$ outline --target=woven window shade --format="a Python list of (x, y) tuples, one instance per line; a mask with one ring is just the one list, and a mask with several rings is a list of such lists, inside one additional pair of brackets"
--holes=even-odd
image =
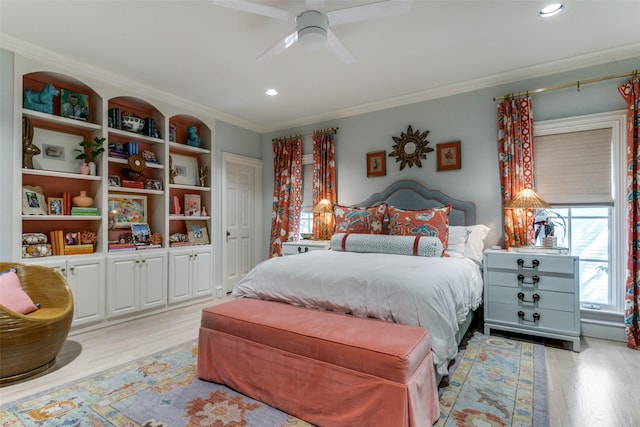
[(612, 170), (612, 134), (610, 128), (541, 136), (535, 137), (535, 160), (534, 169), (537, 194), (551, 205), (612, 204), (612, 184), (611, 180)]

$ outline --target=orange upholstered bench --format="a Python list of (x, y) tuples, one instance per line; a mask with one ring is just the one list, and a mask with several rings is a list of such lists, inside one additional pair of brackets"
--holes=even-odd
[(311, 423), (322, 426), (430, 426), (440, 417), (429, 331), (423, 328), (391, 323), (330, 312), (299, 307), (276, 302), (243, 298), (203, 309), (198, 346), (198, 376), (202, 379), (224, 384), (244, 394)]

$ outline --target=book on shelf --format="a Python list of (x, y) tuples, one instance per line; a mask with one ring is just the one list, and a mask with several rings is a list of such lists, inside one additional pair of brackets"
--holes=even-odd
[(94, 252), (94, 248), (93, 244), (80, 244), (76, 245), (65, 245), (64, 247), (64, 251), (65, 255), (84, 254), (90, 254)]
[(169, 246), (174, 247), (191, 246), (193, 245), (192, 242), (173, 242), (169, 244), (171, 245)]
[(71, 215), (88, 216), (99, 216), (99, 211), (97, 207), (72, 207), (71, 210)]
[(122, 180), (121, 182), (121, 186), (127, 188), (133, 188), (142, 189), (144, 188), (144, 184), (142, 181)]
[(124, 148), (125, 150), (129, 155), (138, 154), (139, 147), (137, 142), (129, 141), (124, 144)]
[(127, 251), (136, 250), (136, 246), (132, 243), (109, 243), (108, 248), (109, 251)]
[(121, 118), (120, 109), (118, 108), (110, 108), (108, 111), (108, 126), (111, 128), (117, 129), (121, 129)]
[(153, 249), (160, 248), (163, 246), (160, 244), (150, 244), (146, 245), (137, 245), (136, 248), (138, 250)]
[(71, 211), (71, 197), (70, 192), (64, 192), (62, 193), (63, 203), (63, 215), (69, 215)]
[(143, 135), (153, 137), (155, 136), (155, 119), (151, 117), (147, 117), (145, 120), (145, 123), (142, 130)]

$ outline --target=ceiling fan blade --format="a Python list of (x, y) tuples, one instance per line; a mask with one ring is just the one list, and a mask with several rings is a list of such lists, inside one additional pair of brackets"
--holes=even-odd
[(306, 10), (309, 10), (324, 11), (325, 1), (323, 0), (306, 0), (305, 2), (305, 6)]
[(407, 12), (411, 9), (412, 4), (412, 0), (387, 0), (348, 8), (331, 11), (326, 13), (329, 21), (329, 25), (332, 26), (361, 21), (371, 19), (399, 14)]
[(293, 30), (293, 31), (281, 39), (277, 42), (271, 47), (261, 54), (257, 59), (259, 61), (267, 60), (274, 57), (282, 52), (294, 44), (298, 39), (298, 35), (297, 30)]
[(338, 39), (329, 27), (327, 30), (327, 40), (329, 47), (338, 57), (343, 63), (348, 64), (355, 62), (355, 58), (343, 43)]
[(296, 16), (292, 13), (286, 10), (267, 5), (262, 3), (256, 3), (245, 0), (212, 0), (213, 4), (218, 6), (270, 17), (283, 20), (295, 19)]

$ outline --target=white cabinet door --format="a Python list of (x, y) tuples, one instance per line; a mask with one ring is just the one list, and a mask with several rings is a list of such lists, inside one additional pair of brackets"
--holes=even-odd
[(81, 258), (69, 257), (67, 260), (67, 271), (66, 276), (68, 284), (73, 293), (74, 301), (74, 319), (72, 326), (96, 322), (104, 319), (105, 268), (104, 258)]
[(173, 303), (187, 300), (191, 298), (190, 282), (191, 282), (191, 268), (193, 254), (191, 250), (183, 252), (172, 252), (170, 255), (170, 262), (169, 269), (170, 273), (169, 284), (169, 303)]
[(192, 259), (192, 283), (193, 297), (212, 295), (213, 291), (212, 274), (212, 260), (211, 251), (206, 251), (200, 252), (194, 251), (194, 255)]
[(140, 276), (140, 308), (143, 309), (159, 307), (166, 305), (167, 297), (167, 254), (165, 252), (152, 255), (151, 254), (141, 257)]
[(107, 307), (107, 313), (109, 318), (130, 313), (135, 312), (137, 308), (137, 285), (140, 267), (140, 261), (139, 257), (124, 256), (122, 257), (109, 257), (107, 263), (108, 268)]

